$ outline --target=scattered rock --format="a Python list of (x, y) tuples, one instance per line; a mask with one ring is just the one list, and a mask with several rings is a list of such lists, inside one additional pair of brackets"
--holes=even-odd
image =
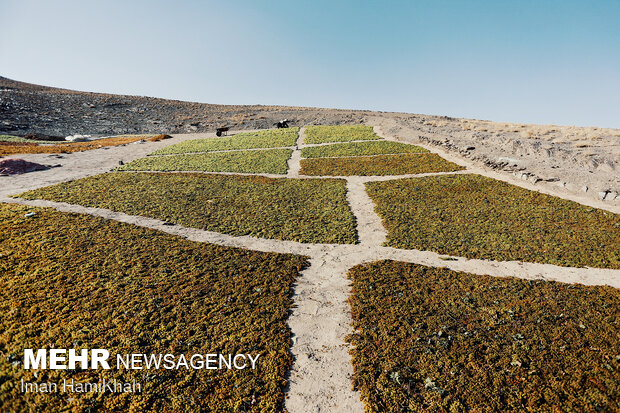
[(123, 164), (124, 166), (124, 163), (121, 159), (120, 161), (119, 159), (118, 164), (122, 166)]
[(23, 216), (26, 217), (31, 217), (36, 215), (36, 213), (34, 212), (31, 212), (27, 213)]
[(64, 139), (67, 141), (72, 142), (84, 142), (92, 140), (90, 135), (83, 135), (77, 134), (75, 135), (68, 136)]
[(500, 163), (512, 164), (516, 165), (522, 162), (521, 160), (507, 157), (498, 157), (497, 162)]
[(588, 188), (589, 190), (588, 186), (582, 186), (581, 190), (584, 192), (588, 192)]

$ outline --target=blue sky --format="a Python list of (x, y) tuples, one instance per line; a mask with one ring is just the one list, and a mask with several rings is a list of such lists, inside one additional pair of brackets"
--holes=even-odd
[(515, 122), (620, 127), (620, 0), (580, 1), (523, 0), (327, 1), (234, 1), (128, 1), (0, 0), (0, 75), (22, 81), (81, 90), (152, 96), (212, 103), (239, 104), (273, 104), (363, 109), (432, 114)]

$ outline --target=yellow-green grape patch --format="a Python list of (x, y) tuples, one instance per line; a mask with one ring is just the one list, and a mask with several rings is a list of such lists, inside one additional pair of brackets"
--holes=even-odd
[(128, 173), (115, 172), (59, 184), (27, 192), (18, 196), (28, 199), (44, 199), (92, 207), (105, 208), (124, 213), (154, 218), (185, 226), (235, 235), (243, 235), (311, 243), (356, 243), (355, 220), (346, 199), (346, 184), (344, 180), (328, 179), (278, 179), (250, 176), (232, 176), (180, 173), (176, 174)]
[(206, 153), (150, 157), (140, 158), (118, 168), (116, 170), (125, 171), (194, 171), (217, 172), (260, 173), (286, 174), (288, 167), (287, 162), (293, 150), (287, 149), (272, 149), (270, 150), (260, 150)]
[(349, 273), (354, 285), (350, 301), (355, 332), (349, 336), (354, 369), (354, 387), (360, 391), (368, 412), (434, 412), (581, 411), (618, 411), (620, 407), (618, 372), (620, 368), (620, 293), (618, 289), (476, 275), (392, 261), (380, 261), (354, 267)]
[(305, 130), (305, 144), (313, 144), (333, 142), (344, 142), (360, 140), (376, 140), (383, 139), (374, 133), (372, 126), (358, 125), (322, 126), (308, 126)]
[[(292, 306), (291, 292), (293, 283), (307, 258), (288, 254), (265, 253), (192, 242), (161, 232), (85, 215), (67, 214), (48, 209), (0, 204), (0, 411), (153, 411), (282, 411), (286, 376), (293, 362), (290, 352), (291, 334), (286, 321)], [(169, 369), (25, 370), (22, 361), (25, 348), (42, 349), (108, 349), (112, 358), (117, 354), (171, 354), (188, 357), (195, 354), (260, 354), (255, 369)], [(103, 380), (141, 383), (141, 393), (88, 392), (62, 392), (63, 379), (81, 383), (97, 383)], [(21, 392), (21, 379), (27, 382), (58, 383), (58, 393)]]
[(11, 135), (0, 135), (0, 142), (26, 143), (41, 144), (57, 144), (60, 142), (58, 141), (51, 141), (32, 139), (25, 138)]
[(460, 166), (446, 160), (435, 154), (427, 153), (420, 154), (406, 154), (333, 158), (302, 159), (300, 174), (316, 176), (384, 176), (439, 172), (450, 172), (465, 169)]
[(367, 142), (358, 142), (308, 147), (303, 148), (301, 152), (303, 158), (341, 157), (350, 156), (379, 155), (384, 154), (413, 153), (418, 153), (429, 152), (426, 149), (413, 145), (390, 141), (371, 141)]
[(620, 215), (582, 205), (571, 201), (532, 191), (479, 175), (465, 175), (437, 176), (366, 183), (367, 191), (376, 204), (376, 209), (388, 231), (387, 245), (399, 248), (435, 251), (439, 253), (480, 259), (503, 260), (515, 260), (581, 267), (620, 268)]
[(295, 146), (298, 137), (299, 127), (269, 130), (254, 132), (242, 133), (227, 137), (200, 139), (184, 141), (158, 150), (149, 155), (179, 154), (197, 152), (205, 152), (223, 150), (282, 147)]

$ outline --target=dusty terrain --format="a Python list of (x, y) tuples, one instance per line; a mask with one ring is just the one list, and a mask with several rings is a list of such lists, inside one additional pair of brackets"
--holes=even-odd
[(65, 136), (73, 134), (106, 135), (159, 132), (166, 133), (211, 132), (218, 126), (230, 125), (237, 129), (263, 129), (273, 127), (274, 123), (284, 119), (291, 119), (293, 127), (304, 124), (333, 124), (362, 122), (366, 113), (358, 111), (258, 105), (223, 105), (178, 101), (147, 97), (82, 92), (41, 86), (15, 81), (0, 76), (0, 134), (24, 135), (30, 133), (41, 133), (54, 136)]
[(212, 132), (218, 126), (228, 125), (238, 130), (270, 128), (277, 121), (288, 118), (294, 126), (321, 124), (327, 125), (364, 123), (380, 127), (382, 131), (398, 140), (414, 143), (422, 143), (471, 161), (477, 166), (530, 183), (543, 190), (556, 190), (574, 198), (600, 200), (611, 205), (620, 205), (620, 129), (606, 129), (594, 127), (572, 127), (548, 125), (526, 125), (413, 114), (276, 106), (248, 105), (221, 105), (179, 101), (145, 97), (82, 92), (33, 85), (0, 77), (0, 134), (22, 135), (36, 133), (58, 136), (81, 134), (104, 136), (132, 133), (171, 133)]
[(470, 160), (478, 165), (534, 184), (542, 188), (558, 187), (566, 193), (585, 198), (595, 198), (618, 205), (620, 198), (620, 130), (591, 127), (573, 127), (549, 125), (527, 125), (452, 118), (435, 118), (419, 115), (384, 114), (380, 116), (368, 116), (366, 122), (380, 127), (386, 132), (405, 142), (424, 143)]

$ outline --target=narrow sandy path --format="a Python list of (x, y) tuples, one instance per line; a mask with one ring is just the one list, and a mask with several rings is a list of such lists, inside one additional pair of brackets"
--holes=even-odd
[(356, 219), (357, 228), (359, 243), (363, 246), (369, 245), (379, 247), (386, 241), (387, 232), (383, 226), (379, 217), (375, 212), (375, 205), (366, 192), (365, 187), (364, 180), (353, 177), (347, 178), (347, 198), (351, 209)]
[(352, 381), (353, 369), (348, 351), (350, 347), (344, 340), (347, 334), (351, 333), (351, 318), (347, 300), (350, 294), (350, 283), (346, 276), (347, 271), (355, 262), (343, 262), (339, 256), (330, 251), (313, 256), (308, 268), (301, 273), (294, 288), (294, 300), (295, 306), (288, 322), (293, 334), (293, 345), (291, 349), (295, 360), (289, 379), (286, 402), (286, 409), (290, 412), (363, 412), (360, 394), (352, 390)]
[(300, 148), (305, 138), (305, 127), (300, 127), (298, 137), (296, 144), (296, 146), (293, 150), (291, 157), (288, 162), (288, 169), (287, 178), (295, 178), (299, 177), (299, 173), (301, 168), (300, 160), (301, 162), (301, 152)]

